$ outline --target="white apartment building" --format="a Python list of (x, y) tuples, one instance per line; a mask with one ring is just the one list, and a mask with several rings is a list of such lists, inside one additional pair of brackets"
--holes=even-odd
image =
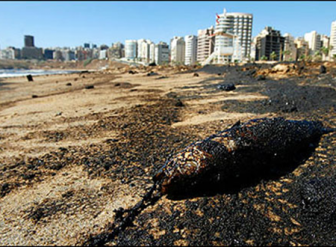
[(145, 63), (149, 63), (150, 50), (150, 46), (149, 48), (151, 41), (149, 40), (144, 39), (140, 39), (137, 41), (138, 47), (137, 52), (137, 56), (138, 60)]
[(125, 40), (125, 58), (128, 59), (134, 60), (137, 56), (137, 41), (135, 40)]
[(310, 54), (313, 55), (315, 54), (315, 52), (320, 50), (321, 46), (321, 38), (319, 34), (318, 35), (316, 31), (311, 31), (313, 32), (307, 33), (304, 35), (304, 39), (307, 43), (308, 41), (308, 46), (310, 50)]
[(99, 55), (99, 59), (106, 59), (107, 57), (107, 50), (100, 50)]
[(254, 39), (253, 40), (251, 44), (250, 57), (250, 61), (255, 61), (256, 55), (256, 38)]
[(137, 41), (137, 56), (138, 60), (142, 61), (143, 54), (142, 50), (144, 49), (142, 48), (146, 46), (142, 44), (147, 42), (146, 41), (145, 39), (140, 39), (138, 40)]
[(214, 46), (215, 38), (214, 36), (210, 36), (214, 34), (214, 28), (213, 26), (209, 27), (211, 28), (198, 30), (197, 47), (197, 60), (198, 62), (202, 62), (208, 58), (212, 53), (214, 50)]
[(185, 42), (183, 38), (183, 37), (174, 36), (170, 43), (171, 57), (171, 63), (174, 64), (184, 64), (185, 60)]
[(193, 35), (188, 35), (184, 37), (185, 41), (185, 64), (188, 65), (192, 65), (196, 63), (197, 57), (197, 36)]
[(142, 45), (141, 54), (140, 52), (138, 59), (139, 57), (141, 61), (147, 63), (149, 62), (149, 44), (147, 42), (146, 40), (146, 42), (142, 42), (141, 47)]
[(297, 55), (297, 49), (294, 41), (294, 37), (288, 33), (286, 33), (282, 36), (285, 37), (285, 41), (283, 55), (283, 60), (286, 61), (296, 61)]
[(157, 65), (168, 64), (169, 62), (169, 48), (167, 44), (167, 43), (161, 41), (161, 42), (155, 45), (155, 62)]
[(336, 21), (333, 21), (331, 25), (330, 40), (330, 46), (332, 46), (332, 50), (331, 48), (329, 55), (330, 53), (330, 58), (333, 59), (333, 56), (336, 55)]
[(229, 34), (233, 35), (233, 38), (227, 35), (216, 35), (215, 44), (215, 51), (225, 54), (230, 54), (229, 49), (225, 48), (233, 47), (232, 55), (224, 55), (224, 61), (232, 62), (235, 60), (241, 61), (245, 60), (249, 57), (251, 50), (252, 23), (253, 19), (253, 15), (246, 13), (226, 13), (225, 8), (223, 13), (219, 15), (219, 17), (216, 22), (215, 33), (220, 33)]
[(149, 63), (151, 63), (155, 62), (155, 45), (152, 41), (149, 45)]
[(330, 44), (330, 39), (327, 35), (321, 34), (321, 47), (326, 47), (328, 48)]
[(0, 59), (15, 59), (15, 50), (10, 48), (5, 49), (1, 50), (0, 51)]

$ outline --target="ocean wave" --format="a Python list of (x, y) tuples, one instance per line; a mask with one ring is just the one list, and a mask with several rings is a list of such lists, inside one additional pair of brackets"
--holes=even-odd
[(9, 77), (15, 77), (26, 76), (30, 74), (33, 76), (45, 75), (62, 74), (66, 74), (75, 73), (79, 71), (69, 70), (50, 70), (34, 69), (30, 70), (20, 69), (1, 69), (0, 72), (0, 78)]

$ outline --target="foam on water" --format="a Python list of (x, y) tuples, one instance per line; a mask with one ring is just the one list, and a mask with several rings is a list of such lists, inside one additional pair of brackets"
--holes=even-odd
[(33, 76), (43, 75), (64, 74), (75, 73), (79, 71), (71, 70), (43, 70), (39, 69), (34, 70), (18, 69), (1, 69), (0, 72), (0, 78), (9, 77), (13, 77), (26, 76), (30, 74)]

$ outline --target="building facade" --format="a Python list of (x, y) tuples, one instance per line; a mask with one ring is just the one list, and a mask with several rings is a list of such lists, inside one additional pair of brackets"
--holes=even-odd
[[(267, 26), (256, 38), (256, 61), (261, 60), (265, 57), (268, 60), (282, 61), (282, 56), (284, 49), (285, 38), (281, 36), (281, 35), (280, 31), (276, 30), (275, 30), (271, 27)], [(275, 58), (272, 58), (271, 54), (272, 54), (275, 53)]]
[[(250, 54), (251, 50), (252, 34), (252, 29), (253, 15), (246, 13), (226, 13), (225, 8), (223, 13), (217, 16), (215, 31), (215, 33), (224, 33), (224, 35), (216, 35), (215, 42), (215, 46), (214, 50), (220, 53), (224, 53), (224, 61), (232, 62), (236, 60), (241, 61), (239, 62), (249, 59)], [(229, 47), (233, 47), (233, 51), (229, 53)], [(233, 37), (226, 35), (225, 34), (233, 35)], [(232, 55), (228, 54), (232, 53)]]
[(7, 49), (9, 48), (1, 50), (0, 51), (0, 59), (15, 59), (15, 53), (13, 49)]
[(192, 65), (196, 63), (197, 59), (197, 36), (193, 35), (188, 35), (184, 37), (185, 43), (185, 64), (188, 65)]
[(332, 49), (331, 48), (329, 55), (330, 53), (330, 57), (332, 60), (335, 54), (336, 56), (336, 21), (333, 21), (331, 25), (330, 40), (330, 45)]
[(62, 56), (64, 61), (68, 61), (75, 60), (75, 52), (69, 49), (64, 49), (60, 52), (62, 52)]
[(161, 41), (161, 42), (155, 45), (155, 62), (157, 65), (168, 64), (169, 62), (169, 48), (167, 44), (167, 43)]
[(113, 58), (117, 58), (117, 59), (122, 57), (122, 52), (124, 48), (124, 45), (122, 43), (118, 42), (114, 44), (112, 44), (112, 46), (108, 49), (107, 54), (108, 58), (113, 59)]
[(44, 49), (35, 47), (34, 42), (34, 37), (30, 35), (25, 35), (24, 38), (24, 46), (21, 51), (21, 58), (24, 59), (43, 59), (43, 50)]
[(173, 64), (177, 64), (181, 65), (185, 63), (185, 42), (183, 38), (183, 37), (174, 36), (171, 40), (170, 45), (171, 63)]
[(34, 37), (30, 35), (25, 35), (24, 38), (24, 47), (35, 47), (34, 42)]
[(301, 59), (300, 60), (309, 55), (309, 45), (307, 41), (305, 41), (303, 37), (297, 37), (294, 41), (295, 45), (296, 43), (297, 51), (297, 59)]
[(43, 59), (43, 52), (42, 48), (32, 47), (23, 47), (21, 51), (21, 58), (24, 59)]
[(126, 59), (130, 59), (133, 60), (137, 58), (137, 44), (138, 44), (136, 40), (126, 40), (125, 43), (125, 57)]
[(155, 45), (152, 41), (149, 45), (149, 63), (151, 63), (155, 62)]
[(137, 42), (137, 60), (140, 61), (144, 61), (144, 63), (147, 57), (148, 47), (147, 41), (144, 39), (139, 39)]
[(202, 62), (208, 58), (213, 52), (214, 51), (215, 37), (211, 35), (215, 34), (214, 33), (214, 28), (213, 26), (209, 27), (211, 28), (198, 30), (197, 45), (197, 60), (198, 62)]
[(284, 48), (283, 55), (283, 61), (296, 61), (297, 57), (297, 47), (294, 41), (294, 37), (289, 34), (290, 33), (285, 33), (283, 37), (285, 38)]
[(43, 52), (44, 59), (49, 60), (49, 59), (53, 59), (53, 54), (54, 50), (50, 49), (44, 49)]
[(321, 46), (321, 36), (315, 31), (311, 31), (313, 32), (307, 33), (304, 35), (304, 39), (308, 44), (308, 46), (310, 50), (310, 55), (314, 55), (315, 53), (316, 52), (320, 50)]

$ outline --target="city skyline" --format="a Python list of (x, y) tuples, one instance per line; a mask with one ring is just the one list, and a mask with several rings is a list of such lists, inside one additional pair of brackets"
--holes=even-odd
[(0, 2), (2, 13), (0, 17), (0, 29), (2, 33), (0, 37), (0, 49), (12, 46), (19, 48), (24, 46), (22, 36), (27, 35), (35, 36), (35, 47), (72, 47), (81, 46), (85, 43), (102, 44), (110, 45), (119, 41), (123, 43), (128, 39), (138, 39), (145, 38), (157, 43), (161, 41), (167, 42), (175, 36), (197, 35), (198, 30), (207, 28), (215, 25), (216, 13), (221, 14), (224, 8), (229, 12), (240, 12), (253, 14), (253, 20), (252, 37), (256, 36), (265, 26), (271, 26), (280, 31), (282, 35), (288, 33), (296, 37), (302, 36), (306, 33), (315, 30), (322, 34), (330, 35), (331, 22), (336, 20), (333, 10), (336, 9), (336, 2), (235, 2), (229, 1), (223, 2), (92, 2), (77, 2)]

